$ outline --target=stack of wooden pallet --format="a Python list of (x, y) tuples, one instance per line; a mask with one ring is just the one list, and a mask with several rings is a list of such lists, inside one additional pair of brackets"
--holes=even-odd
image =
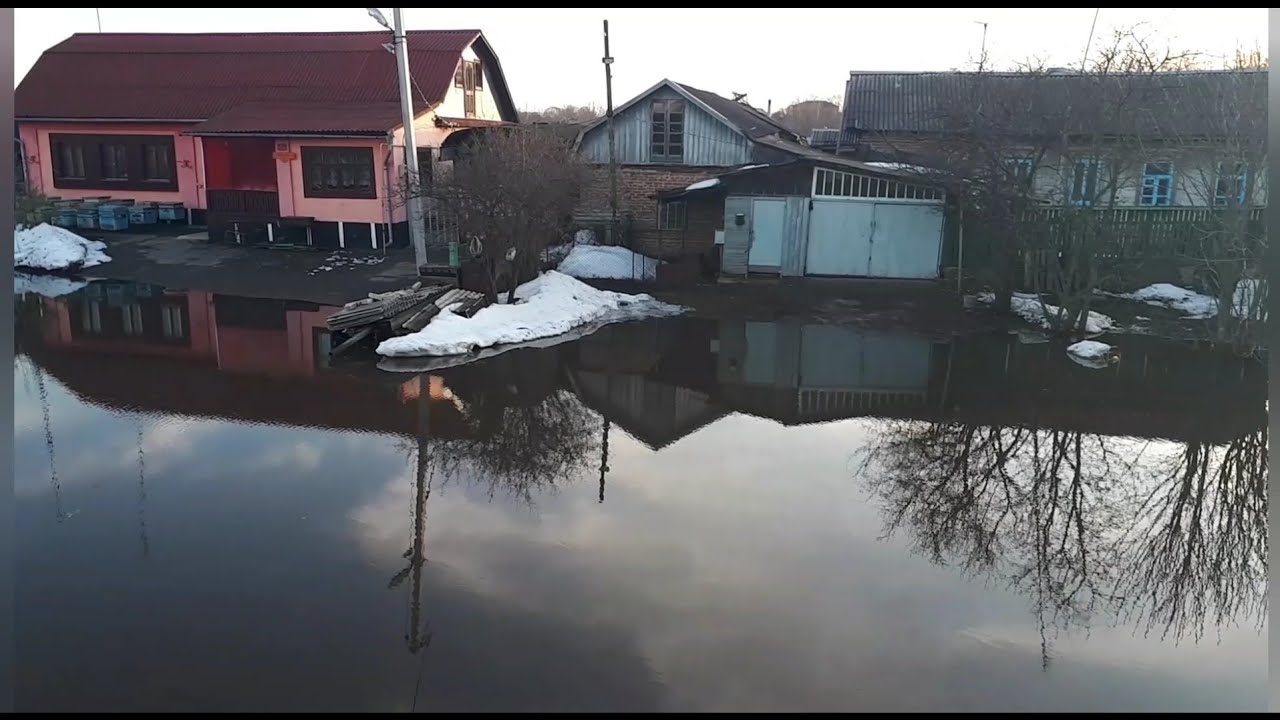
[(419, 282), (409, 288), (385, 293), (371, 293), (366, 298), (348, 303), (326, 320), (332, 334), (346, 338), (331, 350), (331, 356), (335, 356), (370, 337), (380, 338), (420, 331), (445, 308), (456, 314), (469, 317), (490, 303), (482, 293), (440, 285), (423, 288)]

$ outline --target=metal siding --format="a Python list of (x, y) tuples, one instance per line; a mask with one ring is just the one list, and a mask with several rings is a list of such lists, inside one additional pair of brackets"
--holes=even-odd
[(943, 222), (943, 207), (938, 205), (875, 203), (869, 274), (874, 277), (923, 279), (939, 277)]
[(783, 241), (781, 275), (786, 276), (803, 276), (808, 233), (809, 213), (809, 197), (790, 197), (786, 199), (785, 226)]
[[(750, 230), (752, 197), (730, 196), (725, 199), (724, 242), (722, 253), (722, 272), (733, 275), (745, 275), (748, 269), (749, 234)], [(739, 213), (745, 214), (745, 223), (740, 227), (734, 224), (734, 216)]]
[[(750, 163), (752, 156), (751, 143), (743, 136), (696, 105), (686, 101), (684, 165), (733, 167)], [(650, 102), (655, 99), (683, 98), (677, 92), (663, 86), (615, 117), (615, 139), (619, 162), (623, 164), (651, 164), (650, 151)], [(607, 124), (603, 123), (585, 134), (580, 147), (583, 157), (590, 162), (604, 163), (609, 161)]]
[(875, 204), (871, 202), (836, 200), (814, 200), (810, 219), (804, 273), (814, 275), (849, 276), (865, 276), (869, 274), (872, 229), (874, 218)]

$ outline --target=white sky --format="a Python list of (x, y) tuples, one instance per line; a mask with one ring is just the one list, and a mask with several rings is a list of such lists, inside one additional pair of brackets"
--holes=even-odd
[[(772, 99), (775, 109), (795, 100), (840, 95), (849, 70), (942, 70), (963, 66), (978, 54), (982, 39), (981, 20), (988, 23), (987, 48), (996, 63), (1038, 57), (1066, 66), (1080, 64), (1095, 9), (739, 9), (729, 12), (712, 9), (459, 9), (413, 8), (403, 11), (409, 29), (481, 28), (499, 55), (517, 106), (526, 110), (566, 104), (605, 104), (601, 20), (610, 19), (615, 103), (621, 103), (665, 77), (718, 93), (745, 92), (757, 107)], [(220, 32), (373, 30), (379, 28), (362, 8), (326, 9), (103, 8), (100, 15), (104, 32)], [(1172, 46), (1225, 57), (1238, 47), (1266, 49), (1268, 9), (1100, 9), (1095, 37), (1105, 38), (1113, 28), (1145, 23), (1145, 31)], [(16, 8), (15, 13), (15, 86), (44, 50), (75, 32), (97, 31), (93, 8)]]

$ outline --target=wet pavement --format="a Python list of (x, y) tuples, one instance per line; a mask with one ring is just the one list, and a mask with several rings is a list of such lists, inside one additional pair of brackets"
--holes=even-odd
[(935, 334), (790, 318), (692, 316), (614, 325), (580, 340), (424, 374), (382, 372), (368, 362), (329, 363), (325, 306), (111, 282), (71, 296), (20, 302), (15, 367), (18, 709), (391, 711), (494, 710), (944, 710), (1009, 711), (1263, 710), (1266, 698), (1266, 369), (1256, 361), (1147, 336), (1117, 336), (1122, 362), (1099, 371), (1073, 364), (1058, 343), (1027, 343), (1008, 333)]

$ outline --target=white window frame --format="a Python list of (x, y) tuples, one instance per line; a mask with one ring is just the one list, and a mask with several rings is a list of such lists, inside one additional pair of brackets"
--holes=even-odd
[(939, 204), (945, 202), (945, 191), (922, 183), (913, 183), (906, 179), (888, 178), (816, 166), (813, 169), (811, 184), (811, 197), (815, 199), (868, 202), (888, 202), (910, 204)]

